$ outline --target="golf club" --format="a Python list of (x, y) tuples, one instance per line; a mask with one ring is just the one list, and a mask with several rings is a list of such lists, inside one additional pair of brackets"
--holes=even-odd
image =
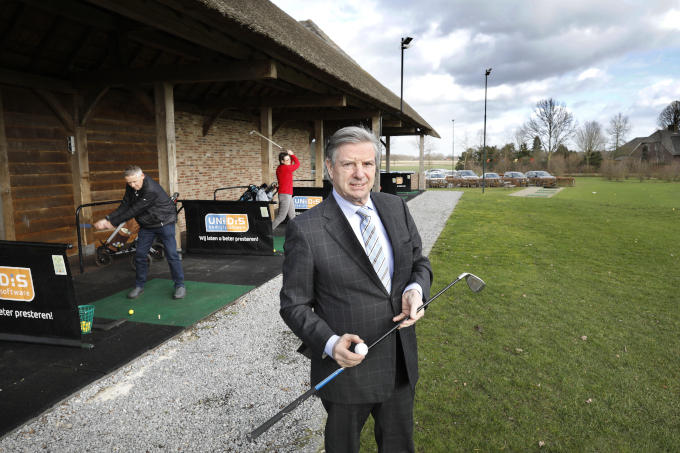
[[(251, 441), (255, 440), (272, 426), (310, 397), (340, 374), (345, 368), (343, 367), (338, 369), (316, 385), (308, 390), (264, 423), (247, 435), (247, 438)], [(421, 311), (451, 287), (461, 280), (465, 278), (468, 286), (472, 291), (476, 293), (482, 290), (485, 286), (485, 282), (481, 279), (473, 274), (469, 273), (462, 273), (456, 279), (417, 309)], [(392, 328), (368, 346), (369, 350), (380, 342), (397, 329), (405, 321), (410, 318), (406, 318), (399, 323), (395, 324)]]
[(268, 141), (274, 145), (278, 147), (283, 150), (284, 148), (273, 141), (267, 137), (254, 130), (252, 130), (248, 133), (251, 135), (255, 134)]

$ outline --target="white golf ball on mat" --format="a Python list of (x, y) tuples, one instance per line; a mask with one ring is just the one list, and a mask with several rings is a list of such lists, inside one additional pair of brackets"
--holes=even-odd
[(365, 356), (368, 352), (368, 346), (365, 344), (367, 343), (360, 343), (356, 344), (354, 351), (357, 355), (358, 354)]

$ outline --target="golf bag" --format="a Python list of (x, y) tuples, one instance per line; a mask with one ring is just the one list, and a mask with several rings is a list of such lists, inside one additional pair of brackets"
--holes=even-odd
[(253, 184), (249, 185), (246, 190), (241, 196), (238, 201), (264, 201), (268, 202), (272, 201), (273, 197), (278, 191), (278, 184), (275, 182), (268, 186), (265, 182), (259, 187)]

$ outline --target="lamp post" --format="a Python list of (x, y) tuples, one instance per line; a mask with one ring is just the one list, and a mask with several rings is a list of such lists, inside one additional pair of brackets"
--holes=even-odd
[(485, 175), (486, 153), (486, 128), (487, 106), (487, 86), (488, 78), (493, 68), (488, 68), (485, 72), (485, 88), (484, 111), (484, 121), (483, 144), (483, 166), (482, 191), (484, 194), (485, 188)]
[(454, 170), (455, 152), (455, 119), (452, 119), (452, 171)]
[(408, 48), (410, 44), (413, 39), (412, 37), (402, 37), (401, 40), (401, 81), (400, 104), (400, 112), (403, 113), (403, 78), (404, 56), (404, 50)]

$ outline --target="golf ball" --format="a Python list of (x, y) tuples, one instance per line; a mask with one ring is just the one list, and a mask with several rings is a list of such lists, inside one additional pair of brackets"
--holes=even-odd
[(131, 309), (128, 311), (129, 315), (133, 315), (134, 314), (134, 310), (132, 309)]
[(355, 347), (355, 351), (353, 351), (357, 354), (363, 355), (365, 356), (368, 352), (368, 348), (366, 344), (364, 343), (357, 343)]

